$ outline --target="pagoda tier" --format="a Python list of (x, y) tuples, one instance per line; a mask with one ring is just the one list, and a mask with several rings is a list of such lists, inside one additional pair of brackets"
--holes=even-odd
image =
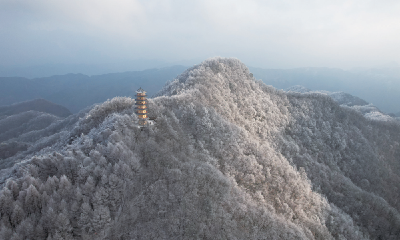
[(137, 95), (136, 98), (136, 100), (146, 100), (147, 98), (147, 96), (141, 96)]
[(141, 114), (142, 115), (147, 113), (147, 109), (137, 109), (136, 112), (137, 114)]
[(146, 105), (147, 101), (143, 100), (136, 100), (136, 104), (137, 106), (142, 105)]

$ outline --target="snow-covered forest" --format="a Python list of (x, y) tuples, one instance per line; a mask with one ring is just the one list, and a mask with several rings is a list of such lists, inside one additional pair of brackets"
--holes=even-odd
[(21, 136), (31, 143), (27, 150), (1, 160), (0, 225), (0, 239), (254, 239), (400, 239), (400, 125), (398, 121), (380, 121), (365, 117), (362, 112), (350, 107), (341, 106), (327, 94), (288, 92), (278, 90), (255, 79), (246, 66), (237, 59), (214, 58), (188, 69), (176, 79), (167, 83), (155, 97), (149, 100), (149, 117), (156, 117), (156, 124), (142, 130), (137, 126), (138, 119), (134, 111), (135, 99), (118, 97), (61, 120), (53, 119), (50, 126)]

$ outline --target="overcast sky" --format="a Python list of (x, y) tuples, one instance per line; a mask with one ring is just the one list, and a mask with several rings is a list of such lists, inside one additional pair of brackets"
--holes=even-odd
[(201, 61), (212, 56), (235, 57), (251, 66), (268, 68), (317, 67), (336, 67), (343, 68), (376, 66), (395, 61), (400, 63), (400, 0), (337, 0), (333, 1), (301, 0), (279, 0), (275, 1), (247, 0), (121, 0), (114, 1), (96, 0), (0, 0), (0, 65), (71, 64), (93, 64), (117, 62), (139, 59), (155, 59), (170, 62)]

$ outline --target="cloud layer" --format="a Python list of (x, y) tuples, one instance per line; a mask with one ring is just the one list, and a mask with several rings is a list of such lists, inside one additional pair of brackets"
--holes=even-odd
[(187, 1), (179, 0), (146, 0), (94, 1), (62, 0), (58, 1), (44, 0), (27, 1), (21, 0), (0, 0), (0, 48), (1, 54), (0, 65), (47, 63), (102, 63), (122, 60), (143, 59), (160, 59), (173, 62), (185, 59), (204, 59), (215, 55), (237, 57), (250, 65), (264, 67), (298, 67), (311, 66), (346, 67), (369, 66), (400, 60), (400, 19), (399, 15), (400, 5), (397, 1), (363, 1), (359, 0), (327, 2), (312, 0), (304, 1), (288, 0), (284, 1), (238, 0), (222, 1), (202, 0)]

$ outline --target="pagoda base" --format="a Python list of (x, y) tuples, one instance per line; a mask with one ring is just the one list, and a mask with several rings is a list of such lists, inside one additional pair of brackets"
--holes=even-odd
[(141, 126), (147, 126), (148, 124), (146, 119), (139, 119), (138, 125), (139, 124)]

